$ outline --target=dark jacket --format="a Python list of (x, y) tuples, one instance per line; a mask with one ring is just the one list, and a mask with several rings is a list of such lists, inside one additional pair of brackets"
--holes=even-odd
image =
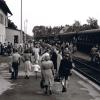
[(72, 69), (72, 62), (69, 58), (68, 60), (66, 59), (62, 59), (60, 65), (59, 70), (58, 74), (59, 72), (59, 76), (65, 76), (70, 74), (70, 70)]

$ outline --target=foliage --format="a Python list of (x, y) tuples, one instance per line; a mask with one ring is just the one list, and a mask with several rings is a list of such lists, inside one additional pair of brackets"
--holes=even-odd
[(77, 20), (72, 24), (74, 25), (70, 25), (66, 24), (65, 26), (56, 26), (52, 28), (50, 25), (50, 27), (44, 26), (36, 26), (33, 28), (33, 32), (35, 36), (51, 35), (53, 34), (53, 35), (62, 33), (71, 32), (76, 32), (88, 30), (93, 29), (98, 29), (99, 28), (98, 21), (98, 20), (94, 18), (90, 18), (90, 16), (88, 20), (87, 18), (87, 22), (89, 23), (81, 25), (81, 23)]
[(15, 22), (12, 22), (9, 18), (8, 21), (8, 28), (15, 29), (17, 29), (17, 26), (13, 23)]
[(57, 26), (52, 28), (50, 27), (40, 26), (36, 26), (33, 28), (33, 32), (35, 36), (41, 36), (51, 34), (59, 34), (59, 33), (62, 28), (63, 27), (57, 27)]
[(95, 29), (99, 28), (98, 22), (97, 19), (89, 17), (89, 19), (87, 21), (91, 28), (91, 29)]

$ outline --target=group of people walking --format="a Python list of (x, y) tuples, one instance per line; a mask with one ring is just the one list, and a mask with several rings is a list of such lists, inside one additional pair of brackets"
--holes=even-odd
[(56, 46), (52, 46), (47, 44), (43, 45), (39, 44), (35, 44), (35, 46), (33, 47), (27, 47), (22, 55), (19, 54), (17, 49), (14, 49), (14, 51), (12, 55), (12, 66), (11, 79), (17, 79), (18, 77), (18, 71), (20, 63), (22, 62), (24, 63), (25, 79), (29, 79), (30, 75), (31, 70), (32, 72), (32, 67), (34, 67), (34, 71), (36, 75), (36, 80), (37, 78), (37, 73), (40, 69), (41, 71), (41, 78), (40, 85), (42, 89), (43, 89), (45, 94), (52, 94), (52, 89), (55, 81), (57, 81), (61, 82), (62, 88), (62, 92), (66, 92), (67, 90), (69, 76), (71, 75), (71, 70), (72, 72), (73, 67), (76, 67), (75, 66), (72, 59), (72, 53), (70, 49), (68, 44), (66, 44), (65, 49), (63, 46), (63, 49), (59, 48)]

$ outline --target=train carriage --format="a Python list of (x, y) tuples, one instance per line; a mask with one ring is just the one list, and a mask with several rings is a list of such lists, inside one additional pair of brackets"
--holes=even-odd
[(76, 45), (77, 45), (77, 49), (84, 52), (89, 53), (92, 47), (96, 45), (99, 45), (100, 47), (100, 29), (91, 29), (93, 30), (88, 30), (76, 32), (68, 32), (61, 34), (49, 34), (44, 36), (40, 36), (36, 38), (37, 40), (41, 39), (46, 42), (52, 44), (56, 43), (60, 41), (60, 43), (67, 42), (71, 42)]
[(77, 38), (76, 36), (77, 41), (77, 45), (79, 50), (89, 53), (87, 52), (90, 52), (91, 48), (96, 45), (99, 45), (100, 47), (100, 29), (93, 29), (95, 30), (90, 30), (82, 31), (78, 33), (77, 34)]

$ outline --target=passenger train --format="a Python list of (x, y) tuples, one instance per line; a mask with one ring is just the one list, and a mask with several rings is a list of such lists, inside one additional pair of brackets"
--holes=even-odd
[(46, 42), (48, 42), (52, 44), (53, 43), (57, 43), (55, 42), (60, 43), (67, 42), (71, 42), (76, 45), (78, 50), (82, 51), (87, 53), (90, 52), (91, 48), (96, 45), (100, 46), (100, 29), (91, 29), (93, 30), (88, 30), (76, 32), (71, 32), (60, 34), (53, 34), (42, 36), (40, 36), (36, 37), (36, 40), (39, 40), (40, 39)]

